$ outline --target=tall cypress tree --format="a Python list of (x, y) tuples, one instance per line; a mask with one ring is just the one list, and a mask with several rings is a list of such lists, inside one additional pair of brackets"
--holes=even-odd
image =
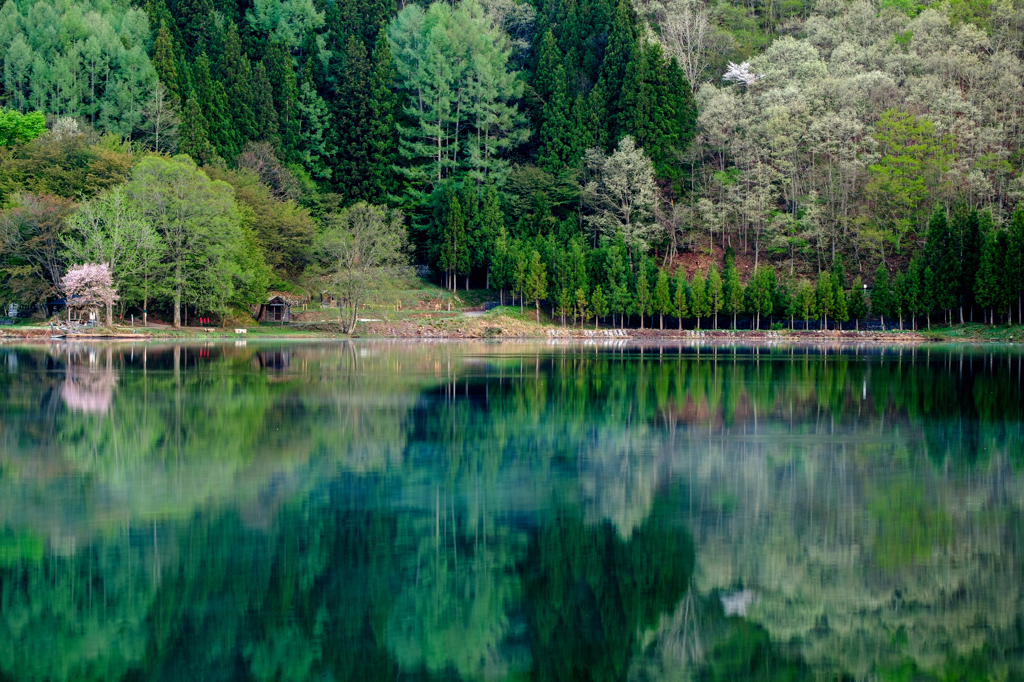
[(216, 156), (213, 147), (209, 141), (207, 129), (208, 125), (195, 94), (191, 94), (188, 98), (186, 105), (182, 113), (177, 144), (179, 153), (187, 154), (200, 164), (210, 163)]
[(234, 23), (229, 23), (224, 42), (224, 47), (218, 70), (220, 82), (223, 84), (229, 106), (228, 113), (233, 124), (235, 145), (239, 148), (247, 141), (257, 139), (258, 135), (253, 109), (252, 74), (249, 60), (243, 53), (237, 28)]
[(370, 118), (367, 133), (368, 162), (365, 171), (365, 200), (381, 202), (396, 189), (392, 167), (395, 160), (395, 151), (397, 147), (395, 121), (396, 100), (392, 90), (394, 75), (390, 46), (385, 27), (381, 26), (376, 36), (368, 85), (368, 108)]
[(931, 299), (932, 307), (935, 311), (951, 311), (955, 304), (956, 284), (959, 280), (959, 249), (954, 247), (945, 211), (937, 205), (930, 219), (925, 254), (925, 269), (930, 268), (933, 274), (933, 285), (927, 288)]
[(543, 108), (542, 121), (539, 138), (538, 165), (549, 172), (554, 172), (575, 164), (582, 154), (582, 150), (578, 148), (576, 135), (570, 120), (571, 113), (566, 90), (565, 72), (562, 64), (555, 67), (553, 88)]
[(270, 84), (277, 117), (281, 152), (285, 159), (294, 160), (297, 156), (296, 152), (299, 133), (297, 104), (298, 96), (298, 85), (290, 54), (286, 45), (278, 41), (270, 41), (262, 61)]
[(613, 135), (628, 126), (621, 120), (623, 104), (622, 96), (629, 66), (637, 56), (638, 46), (638, 23), (636, 14), (630, 0), (619, 0), (600, 71), (600, 81), (604, 94), (608, 117), (606, 125)]
[(1024, 203), (1019, 203), (1011, 217), (1009, 225), (1008, 238), (1009, 249), (1007, 256), (1007, 279), (1009, 284), (1008, 293), (1009, 298), (1016, 301), (1018, 324), (1024, 324)]
[(176, 105), (180, 105), (181, 95), (173, 41), (169, 30), (166, 21), (162, 20), (153, 45), (153, 55), (151, 61), (160, 81), (165, 86), (168, 95)]
[(977, 276), (982, 251), (984, 243), (980, 228), (980, 218), (977, 210), (972, 210), (968, 213), (964, 212), (957, 213), (954, 219), (959, 235), (961, 267), (960, 272), (960, 279), (958, 284), (961, 322), (964, 322), (964, 310), (966, 309), (972, 321), (975, 302), (974, 286)]
[(196, 60), (194, 67), (195, 93), (197, 101), (207, 122), (209, 139), (217, 153), (225, 159), (234, 159), (239, 150), (234, 127), (229, 115), (228, 102), (223, 83), (214, 80), (211, 75), (209, 60), (204, 52)]
[(211, 0), (178, 0), (174, 4), (174, 12), (184, 48), (188, 57), (193, 59), (205, 52), (209, 52), (210, 42), (218, 27), (214, 18), (214, 8)]
[(370, 193), (366, 185), (366, 170), (371, 166), (370, 129), (374, 123), (371, 119), (370, 103), (369, 99), (371, 75), (371, 65), (365, 47), (359, 35), (351, 34), (347, 40), (334, 102), (335, 138), (334, 145), (336, 152), (333, 177), (337, 191), (352, 201), (367, 198)]
[(256, 133), (253, 139), (271, 141), (279, 145), (278, 136), (278, 119), (273, 98), (273, 89), (267, 75), (263, 62), (256, 62), (252, 67), (252, 83), (251, 88), (253, 117)]
[(871, 292), (871, 307), (872, 313), (880, 316), (883, 330), (885, 329), (885, 316), (891, 314), (892, 307), (893, 303), (888, 272), (884, 264), (880, 263), (876, 270)]
[(616, 132), (616, 139), (630, 133), (653, 160), (660, 176), (669, 177), (678, 176), (679, 170), (673, 162), (679, 150), (686, 148), (696, 131), (696, 110), (690, 87), (675, 59), (666, 60), (660, 46), (654, 43), (647, 43), (628, 67), (620, 102), (621, 109)]

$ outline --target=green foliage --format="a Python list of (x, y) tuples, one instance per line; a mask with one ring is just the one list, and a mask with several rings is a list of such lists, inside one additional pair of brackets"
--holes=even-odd
[(45, 130), (45, 116), (39, 111), (23, 113), (3, 108), (0, 112), (0, 145), (5, 146), (29, 142), (41, 135)]

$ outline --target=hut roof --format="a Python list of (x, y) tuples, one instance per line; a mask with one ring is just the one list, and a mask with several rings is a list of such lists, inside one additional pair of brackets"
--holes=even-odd
[(301, 305), (308, 302), (308, 296), (303, 294), (296, 294), (278, 291), (269, 291), (267, 294), (267, 298), (266, 303), (268, 304), (277, 299), (291, 306), (296, 305)]

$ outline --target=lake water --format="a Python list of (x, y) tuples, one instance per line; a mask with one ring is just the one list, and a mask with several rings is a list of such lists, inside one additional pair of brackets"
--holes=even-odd
[(380, 342), (0, 346), (0, 680), (927, 680), (1018, 680), (1024, 672), (1024, 440), (1021, 352), (991, 347), (882, 347)]

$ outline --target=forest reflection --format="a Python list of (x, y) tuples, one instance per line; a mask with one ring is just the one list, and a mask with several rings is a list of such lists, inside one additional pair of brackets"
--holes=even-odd
[(1021, 354), (1007, 349), (948, 347), (713, 346), (359, 342), (273, 344), (0, 346), (0, 675), (13, 679), (251, 679), (255, 680), (490, 679), (583, 680), (794, 679), (1011, 679), (1024, 671), (1022, 507), (1024, 503)]

